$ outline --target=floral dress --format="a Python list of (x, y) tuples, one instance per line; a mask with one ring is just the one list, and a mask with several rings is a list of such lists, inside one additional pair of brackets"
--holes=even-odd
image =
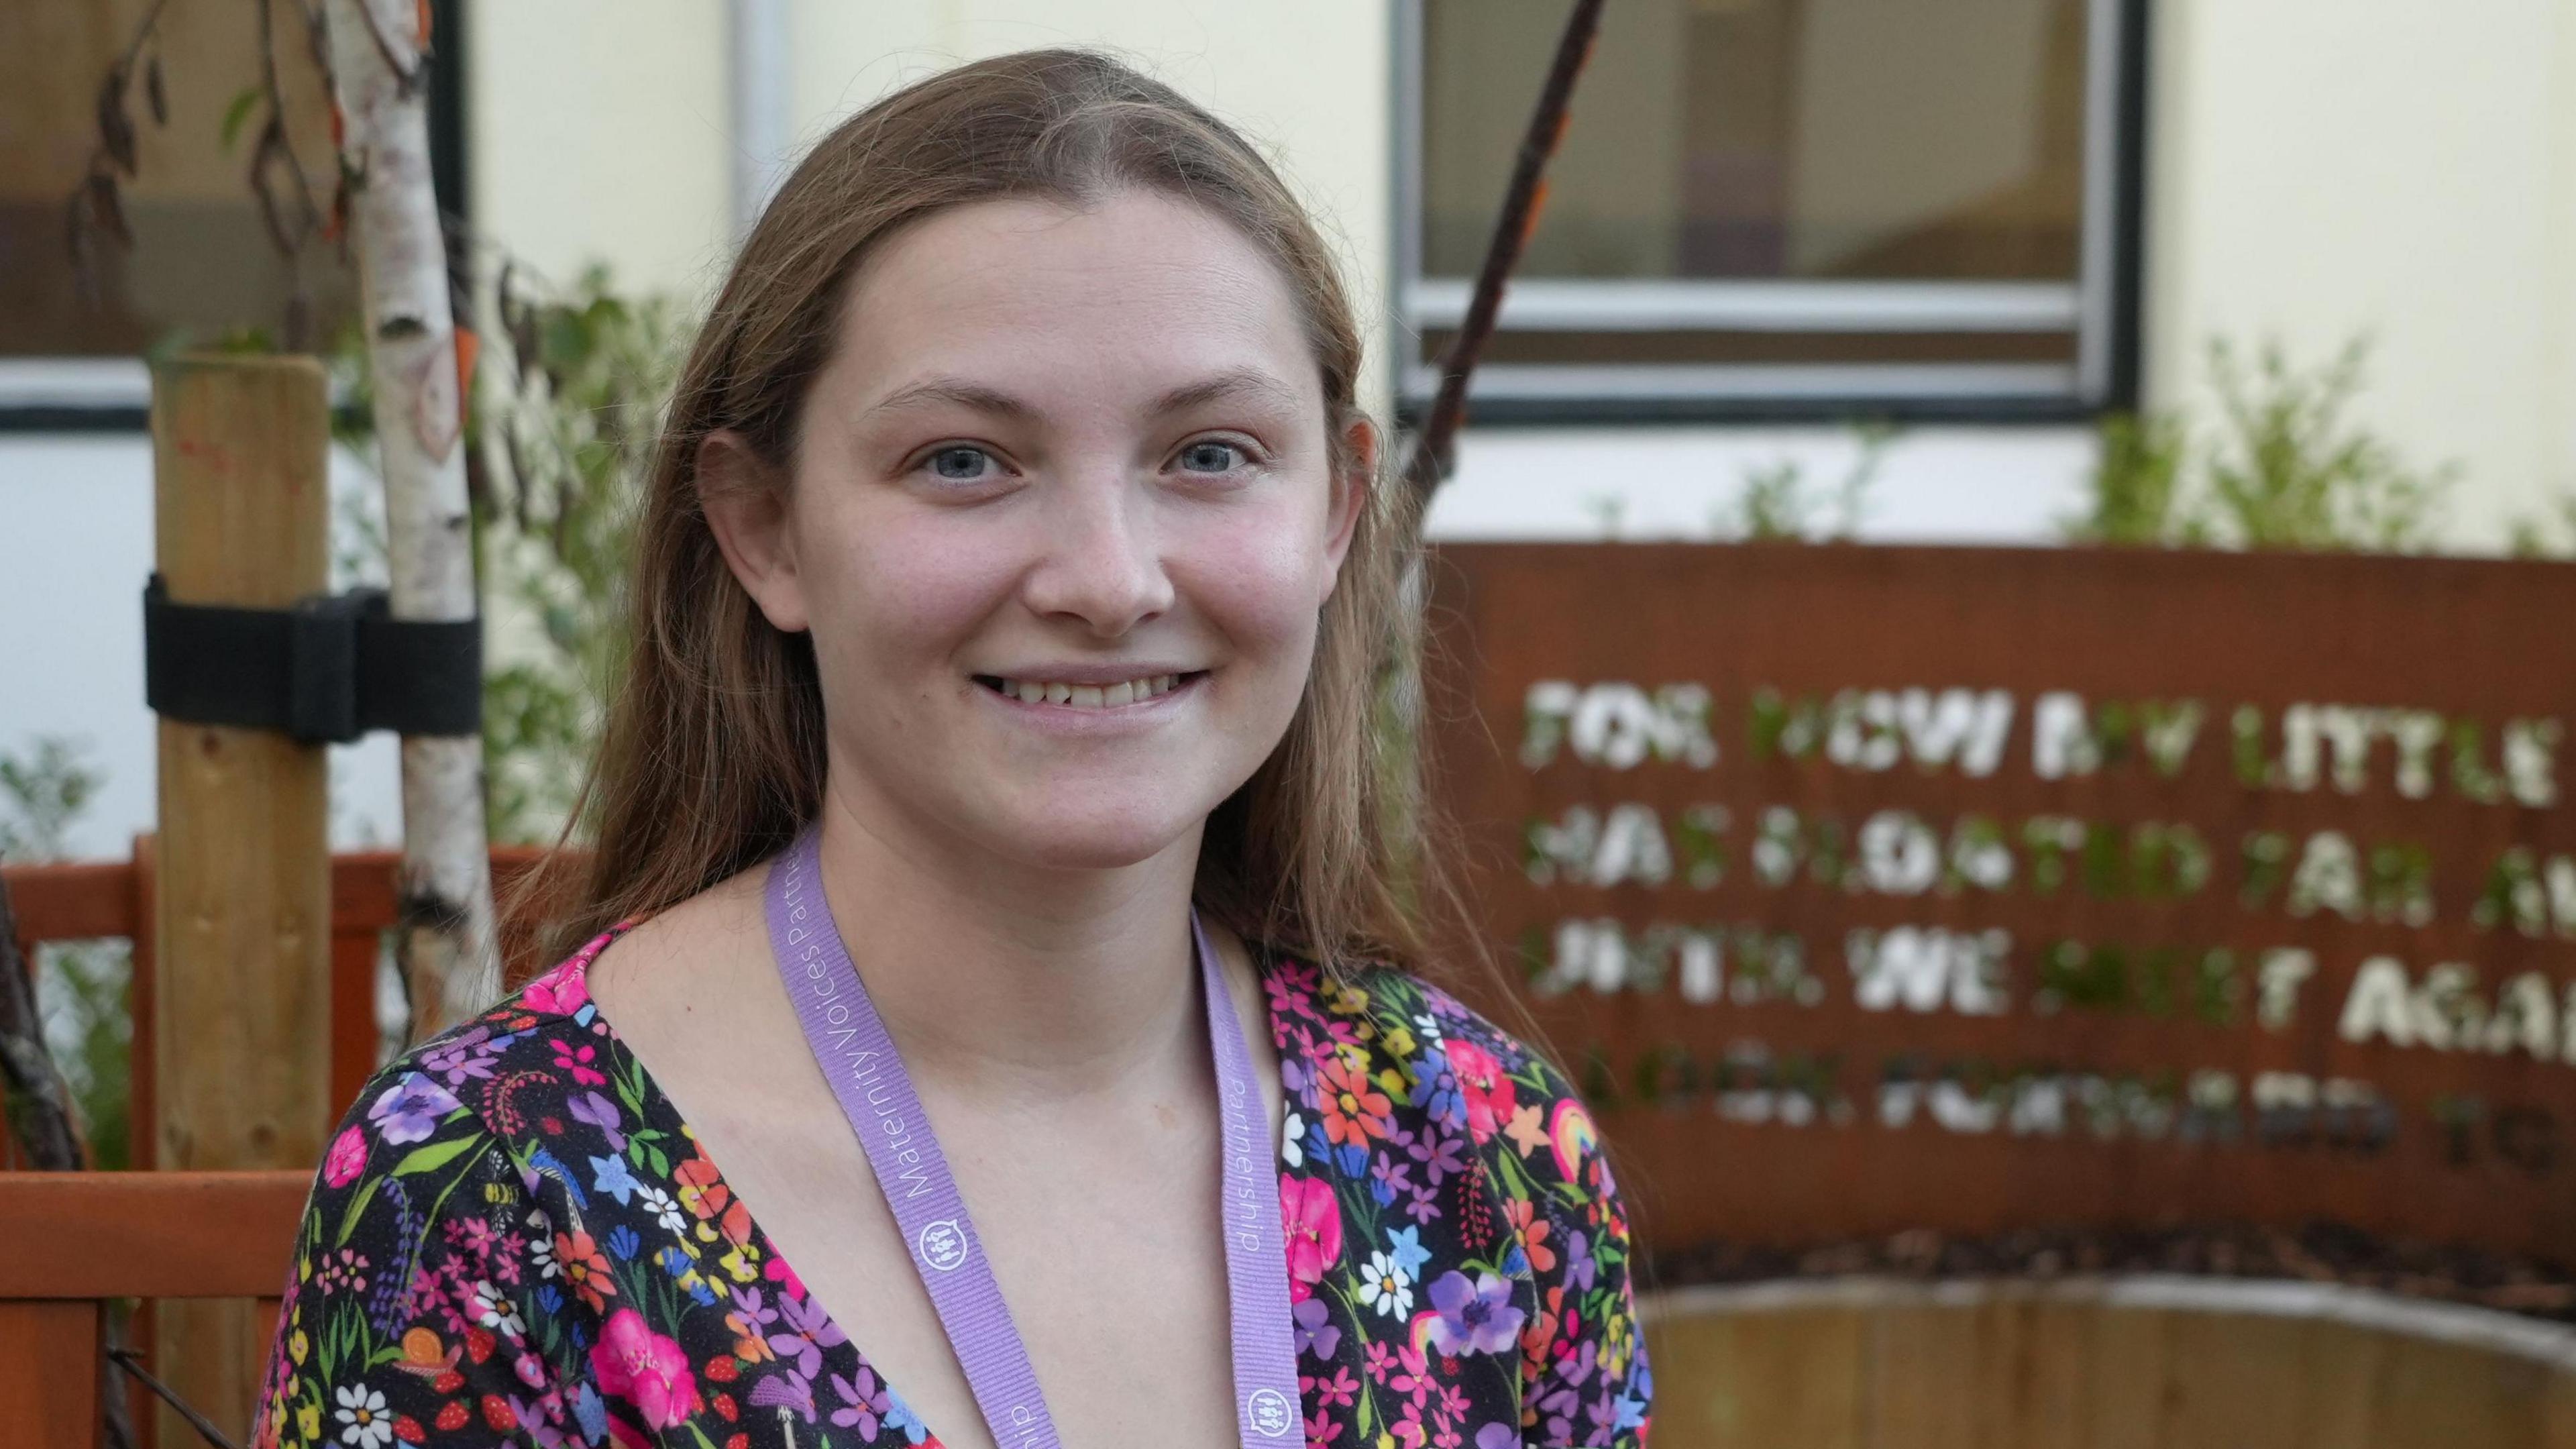
[[(585, 972), (615, 929), (500, 1004), (398, 1059), (372, 1079), (328, 1148), (299, 1236), (251, 1443), (274, 1446), (686, 1446), (690, 1449), (814, 1449), (938, 1444), (778, 1254), (692, 1132), (588, 998)], [(1628, 1285), (1629, 1228), (1589, 1115), (1554, 1069), (1447, 994), (1391, 969), (1324, 978), (1313, 966), (1269, 956), (1262, 972), (1287, 1101), (1278, 1166), (1306, 1442), (1348, 1449), (1643, 1444), (1651, 1382)]]

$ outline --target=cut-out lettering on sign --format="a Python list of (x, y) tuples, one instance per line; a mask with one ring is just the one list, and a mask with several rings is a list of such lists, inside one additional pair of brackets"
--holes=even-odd
[(2576, 617), (2576, 565), (2108, 551), (1484, 546), (1442, 550), (1423, 703), (1445, 815), (1461, 827), (1479, 949), (1500, 955), (1653, 1204), (1641, 1216), (1662, 1241), (1804, 1242), (1905, 1229), (2175, 1222), (2178, 1213), (2297, 1226), (2361, 1199), (2397, 1205), (2384, 1220), (2496, 1249), (2557, 1252), (2576, 1215), (2576, 967), (2576, 812), (2562, 787), (2576, 706), (2576, 630), (2533, 630), (2532, 619)]

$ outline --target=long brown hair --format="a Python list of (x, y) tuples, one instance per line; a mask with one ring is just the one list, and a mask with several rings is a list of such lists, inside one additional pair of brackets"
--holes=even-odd
[[(759, 219), (693, 344), (657, 445), (638, 524), (629, 606), (632, 636), (591, 771), (560, 845), (587, 838), (589, 853), (554, 852), (563, 879), (531, 881), (526, 899), (574, 903), (544, 935), (547, 961), (615, 922), (673, 905), (770, 857), (819, 814), (826, 765), (824, 707), (808, 636), (774, 629), (726, 567), (700, 505), (700, 442), (719, 429), (735, 432), (784, 479), (807, 386), (823, 365), (855, 266), (896, 229), (943, 208), (995, 197), (1040, 197), (1080, 206), (1123, 188), (1148, 188), (1207, 207), (1259, 245), (1291, 284), (1320, 376), (1338, 474), (1355, 476), (1344, 436), (1360, 409), (1361, 336), (1328, 248), (1288, 187), (1245, 138), (1170, 88), (1096, 52), (1043, 49), (949, 69), (886, 97), (840, 125), (804, 158)], [(1209, 819), (1195, 882), (1199, 907), (1232, 930), (1331, 967), (1363, 959), (1422, 965), (1415, 912), (1428, 860), (1419, 845), (1417, 770), (1404, 728), (1376, 718), (1385, 679), (1416, 636), (1402, 586), (1417, 524), (1409, 494), (1378, 466), (1336, 587), (1323, 613), (1305, 694), (1273, 755)]]

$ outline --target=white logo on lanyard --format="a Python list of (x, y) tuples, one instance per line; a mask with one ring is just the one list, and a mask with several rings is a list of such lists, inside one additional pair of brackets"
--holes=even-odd
[(969, 1253), (967, 1240), (956, 1220), (937, 1220), (925, 1225), (918, 1238), (919, 1259), (924, 1265), (941, 1272), (952, 1271), (965, 1263)]
[(1275, 1389), (1262, 1388), (1253, 1392), (1246, 1401), (1247, 1416), (1254, 1429), (1265, 1436), (1278, 1437), (1286, 1435), (1295, 1424), (1292, 1407), (1285, 1396)]

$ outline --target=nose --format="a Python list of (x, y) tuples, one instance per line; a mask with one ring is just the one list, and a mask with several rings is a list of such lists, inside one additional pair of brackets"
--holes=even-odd
[(1151, 504), (1127, 477), (1102, 475), (1065, 481), (1052, 492), (1043, 522), (1047, 535), (1038, 565), (1025, 577), (1024, 596), (1029, 607), (1042, 617), (1078, 624), (1097, 638), (1115, 639), (1168, 610), (1174, 601), (1174, 586), (1165, 568)]

